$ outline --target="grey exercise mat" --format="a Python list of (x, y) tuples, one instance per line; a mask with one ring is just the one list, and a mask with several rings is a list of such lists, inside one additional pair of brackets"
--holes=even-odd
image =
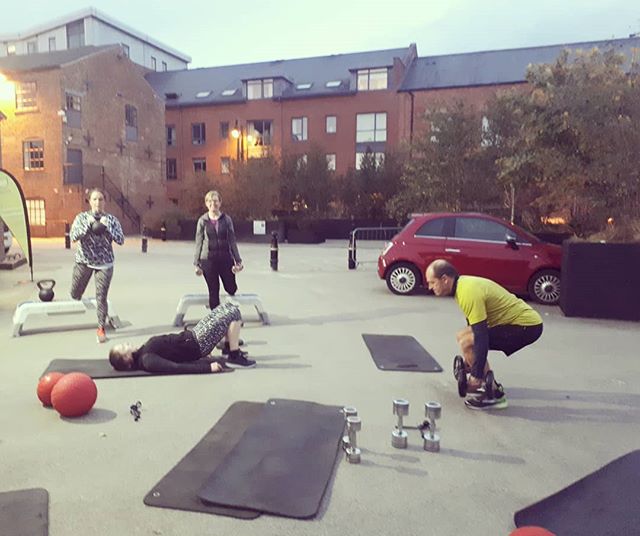
[(255, 422), (264, 407), (264, 403), (246, 402), (235, 402), (225, 413), (215, 425), (183, 459), (159, 481), (144, 498), (144, 503), (149, 506), (201, 512), (253, 520), (260, 515), (258, 511), (214, 505), (207, 505), (198, 498), (198, 492), (207, 479), (237, 443), (248, 427)]
[(636, 450), (615, 460), (558, 492), (514, 514), (515, 525), (519, 527), (530, 525), (543, 527), (561, 536), (614, 536), (640, 534), (640, 450)]
[(238, 443), (213, 473), (199, 493), (200, 498), (209, 503), (252, 509), (267, 513), (297, 518), (308, 518), (316, 515), (334, 468), (344, 429), (344, 418), (340, 407), (328, 406), (303, 401), (272, 399), (267, 402), (258, 418), (246, 431)]
[(0, 492), (0, 535), (5, 536), (48, 536), (48, 522), (49, 496), (47, 490), (40, 488)]
[[(150, 373), (142, 370), (122, 371), (118, 371), (113, 368), (107, 359), (53, 359), (41, 376), (41, 377), (50, 372), (60, 372), (64, 373), (75, 372), (82, 372), (95, 379), (101, 379), (144, 376), (150, 376), (167, 375), (160, 373)], [(209, 358), (203, 359), (209, 362), (217, 361), (224, 362), (224, 360)], [(233, 371), (233, 369), (225, 369), (221, 372), (225, 373)]]
[(420, 344), (413, 336), (362, 334), (363, 338), (377, 367), (381, 370), (425, 372), (442, 372), (442, 368), (438, 363)]

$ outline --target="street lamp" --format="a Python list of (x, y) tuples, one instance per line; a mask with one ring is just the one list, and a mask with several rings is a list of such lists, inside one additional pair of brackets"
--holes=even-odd
[(235, 125), (231, 132), (232, 137), (236, 140), (236, 160), (244, 160), (244, 144), (243, 140), (244, 136), (244, 126), (238, 126), (238, 122), (236, 121)]

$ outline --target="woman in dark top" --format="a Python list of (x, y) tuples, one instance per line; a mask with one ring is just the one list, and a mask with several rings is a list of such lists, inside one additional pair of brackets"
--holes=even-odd
[(209, 305), (212, 310), (220, 304), (219, 292), (221, 279), (226, 292), (230, 295), (235, 295), (237, 287), (235, 274), (243, 269), (243, 264), (237, 246), (233, 224), (231, 217), (221, 212), (221, 197), (217, 191), (209, 191), (204, 198), (208, 211), (198, 219), (195, 238), (195, 251), (194, 262), (196, 275), (204, 275), (209, 291)]
[(123, 371), (138, 369), (153, 373), (176, 374), (209, 373), (221, 372), (226, 366), (205, 359), (210, 353), (218, 342), (227, 337), (230, 350), (226, 365), (233, 367), (253, 368), (256, 362), (248, 359), (247, 354), (239, 349), (239, 336), (241, 325), (240, 311), (236, 305), (227, 303), (214, 309), (194, 327), (193, 331), (185, 330), (178, 334), (171, 334), (152, 337), (138, 349), (129, 343), (118, 344), (110, 350), (109, 359), (114, 369)]

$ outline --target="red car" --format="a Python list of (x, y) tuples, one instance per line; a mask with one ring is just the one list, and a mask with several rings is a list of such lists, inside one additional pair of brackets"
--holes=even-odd
[(431, 213), (413, 216), (410, 222), (387, 244), (378, 260), (378, 276), (386, 280), (388, 288), (395, 294), (409, 295), (424, 284), (425, 269), (433, 260), (441, 258), (451, 262), (461, 274), (481, 276), (493, 280), (512, 292), (521, 295), (527, 294), (537, 302), (552, 305), (558, 303), (560, 295), (561, 246), (546, 243), (524, 230), (499, 218), (477, 213)]

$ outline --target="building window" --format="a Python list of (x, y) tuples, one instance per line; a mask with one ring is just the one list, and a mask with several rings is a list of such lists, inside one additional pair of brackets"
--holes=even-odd
[(251, 145), (258, 146), (271, 146), (272, 130), (272, 122), (269, 120), (254, 120), (247, 123), (247, 140)]
[(55, 51), (57, 50), (56, 43), (56, 38), (54, 37), (49, 37), (48, 40), (48, 48), (49, 52)]
[(307, 117), (303, 117), (299, 118), (292, 118), (292, 137), (294, 141), (304, 141), (308, 139), (307, 134)]
[(193, 161), (193, 166), (194, 172), (206, 172), (206, 159), (204, 158), (194, 158)]
[(157, 61), (155, 57), (151, 56), (151, 69), (154, 71), (158, 70), (157, 69)]
[(31, 140), (23, 142), (23, 160), (24, 170), (44, 170), (44, 140)]
[[(376, 167), (382, 165), (384, 161), (384, 152), (376, 152), (374, 153), (369, 153), (372, 157)], [(364, 152), (357, 152), (356, 155), (355, 165), (355, 169), (360, 170), (362, 167), (362, 162), (365, 157), (368, 154)]]
[(387, 114), (384, 112), (380, 113), (357, 114), (356, 135), (356, 143), (377, 142), (382, 142), (386, 141), (387, 137), (386, 127), (387, 123)]
[(177, 144), (177, 138), (175, 125), (166, 125), (167, 146), (176, 146)]
[(297, 169), (301, 169), (307, 166), (308, 160), (307, 154), (303, 154), (298, 157), (296, 161), (296, 165)]
[(69, 93), (65, 93), (65, 115), (67, 126), (74, 128), (81, 128), (81, 97), (77, 95)]
[(273, 79), (263, 79), (259, 80), (251, 80), (247, 82), (247, 99), (251, 100), (256, 99), (262, 99), (271, 98), (273, 95)]
[(166, 72), (168, 69), (167, 63), (164, 61), (162, 61), (162, 71)]
[(357, 71), (357, 89), (360, 91), (382, 90), (387, 89), (388, 77), (388, 68), (379, 68), (377, 69), (365, 69)]
[(16, 48), (15, 44), (8, 44), (7, 47), (7, 55), (15, 55), (16, 53)]
[(220, 138), (223, 139), (227, 139), (229, 136), (229, 122), (220, 122)]
[(37, 41), (29, 41), (31, 42), (27, 42), (27, 54), (34, 54), (38, 52)]
[(46, 225), (45, 201), (41, 199), (26, 199), (26, 203), (28, 216), (29, 220), (29, 224), (33, 226), (42, 226)]
[(193, 123), (192, 126), (192, 145), (202, 145), (205, 143), (206, 139), (205, 123)]
[(19, 83), (16, 83), (16, 111), (22, 111), (37, 110), (37, 87), (36, 82), (23, 82)]
[(137, 141), (138, 137), (138, 127), (137, 110), (134, 106), (130, 105), (125, 105), (125, 119), (126, 141)]
[(332, 134), (337, 132), (337, 117), (335, 116), (326, 116), (326, 133), (328, 133)]
[(166, 158), (166, 180), (177, 180), (177, 159), (173, 158)]
[(127, 45), (123, 43), (121, 43), (122, 48), (124, 56), (128, 58), (130, 58), (130, 47)]
[(71, 49), (76, 48), (83, 47), (85, 44), (85, 40), (84, 21), (83, 19), (70, 23), (66, 25), (67, 43), (67, 48)]
[(327, 170), (331, 171), (335, 171), (336, 169), (336, 154), (327, 154), (326, 157), (327, 166)]
[(64, 167), (64, 184), (83, 184), (83, 155), (81, 150), (77, 149), (69, 149), (68, 147), (67, 152), (66, 161)]
[(221, 174), (229, 174), (230, 172), (230, 157), (221, 157)]

